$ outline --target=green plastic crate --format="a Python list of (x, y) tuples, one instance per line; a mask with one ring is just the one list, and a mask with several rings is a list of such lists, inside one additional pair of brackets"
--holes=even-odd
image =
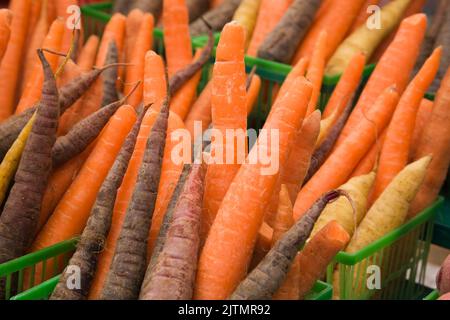
[[(49, 273), (51, 277), (55, 276), (61, 273), (64, 268), (67, 264), (75, 249), (77, 241), (78, 240), (75, 239), (71, 240), (65, 241), (40, 251), (29, 254), (17, 259), (1, 264), (0, 265), (0, 280), (5, 281), (6, 285), (5, 299), (9, 300), (12, 296), (22, 292), (27, 288), (31, 288), (47, 279), (35, 279), (35, 273), (36, 267), (41, 266), (43, 271), (42, 273), (43, 277), (50, 268), (52, 269)], [(28, 283), (24, 283), (25, 275), (26, 273), (30, 275)]]
[(423, 300), (429, 301), (433, 301), (438, 300), (439, 296), (440, 296), (438, 291), (436, 290), (433, 291), (426, 296)]
[[(439, 198), (432, 206), (402, 226), (357, 252), (352, 254), (341, 252), (335, 257), (335, 263), (329, 266), (327, 274), (328, 283), (332, 284), (335, 269), (339, 271), (338, 283), (334, 290), (336, 298), (343, 300), (352, 300), (381, 299), (385, 300), (398, 299), (415, 299), (423, 294), (426, 265), (432, 236), (434, 220), (438, 211), (443, 205), (443, 198)], [(368, 276), (366, 270), (369, 265), (379, 266), (381, 271), (381, 289), (368, 289), (366, 285)]]

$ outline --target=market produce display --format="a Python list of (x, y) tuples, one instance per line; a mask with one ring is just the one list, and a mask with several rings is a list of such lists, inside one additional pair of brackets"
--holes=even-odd
[[(370, 27), (378, 15), (367, 12), (369, 6), (379, 5), (380, 1), (233, 0), (211, 1), (202, 0), (116, 1), (111, 5), (111, 16), (99, 34), (90, 34), (82, 23), (80, 29), (68, 27), (68, 6), (82, 4), (75, 0), (11, 0), (9, 9), (0, 9), (0, 266), (76, 237), (78, 244), (66, 263), (59, 265), (57, 284), (47, 298), (51, 300), (304, 300), (327, 274), (337, 300), (343, 283), (335, 257), (340, 253), (356, 254), (419, 216), (437, 201), (450, 165), (450, 125), (449, 12), (446, 1), (439, 1), (431, 20), (421, 11), (427, 1), (392, 0), (378, 8), (382, 28)], [(7, 279), (0, 274), (0, 300), (39, 285), (55, 276), (51, 258)], [(247, 56), (292, 65), (277, 84), (270, 83), (257, 65), (248, 65)], [(450, 291), (450, 266), (448, 257), (437, 276), (437, 288), (443, 300)], [(399, 265), (409, 259), (415, 249), (407, 247), (400, 258), (393, 255), (384, 257), (383, 264)], [(332, 91), (325, 95), (323, 85), (327, 75), (341, 77)], [(75, 266), (79, 271), (80, 287), (66, 286)], [(254, 116), (264, 117), (262, 129), (255, 134), (250, 119)], [(374, 59), (377, 63), (369, 77), (365, 73), (365, 66)], [(359, 272), (349, 277), (357, 286), (365, 279)], [(424, 97), (435, 89), (435, 101)]]

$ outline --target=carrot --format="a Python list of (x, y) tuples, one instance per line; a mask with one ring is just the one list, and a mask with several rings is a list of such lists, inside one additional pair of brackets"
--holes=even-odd
[(189, 14), (189, 22), (193, 22), (194, 21), (208, 11), (209, 7), (209, 0), (186, 0), (186, 2)]
[[(206, 173), (205, 192), (202, 220), (202, 234), (204, 239), (208, 233), (209, 229), (213, 222), (221, 203), (229, 187), (240, 167), (243, 159), (247, 155), (236, 149), (242, 141), (244, 133), (247, 128), (247, 113), (245, 84), (246, 80), (244, 60), (245, 40), (245, 29), (234, 21), (226, 25), (222, 32), (216, 52), (216, 62), (213, 69), (211, 106), (212, 110), (212, 126), (226, 138), (221, 141), (213, 141), (211, 154), (215, 155), (217, 151), (222, 154), (216, 163), (209, 165)], [(226, 131), (234, 128), (236, 135), (226, 137)]]
[(300, 300), (304, 299), (306, 295), (310, 292), (317, 280), (321, 278), (325, 273), (328, 266), (332, 261), (336, 254), (345, 248), (350, 239), (348, 232), (336, 221), (331, 221), (324, 226), (320, 231), (316, 233), (306, 245), (299, 255), (299, 270), (301, 274), (299, 286), (300, 295), (299, 296)]
[(325, 51), (328, 44), (328, 35), (325, 31), (319, 35), (319, 36), (310, 61), (307, 72), (306, 77), (313, 85), (313, 92), (310, 103), (308, 107), (307, 115), (311, 114), (317, 107), (319, 100), (322, 83), (324, 72), (325, 64), (326, 62)]
[[(108, 105), (119, 99), (117, 90), (116, 83), (118, 76), (118, 67), (113, 67), (106, 70), (103, 74), (103, 95), (101, 105), (103, 107)], [(114, 41), (111, 41), (109, 47), (107, 57), (105, 62), (107, 65), (119, 63), (118, 58), (119, 53), (118, 52), (117, 47)], [(125, 93), (129, 94), (130, 90)]]
[(367, 153), (354, 170), (351, 176), (352, 177), (368, 174), (375, 169), (378, 161), (380, 152), (386, 138), (387, 128), (385, 128), (378, 138)]
[[(100, 188), (86, 225), (81, 235), (76, 251), (70, 260), (49, 300), (83, 300), (87, 298), (92, 281), (94, 276), (99, 254), (104, 249), (104, 241), (111, 226), (112, 214), (118, 189), (122, 182), (135, 145), (138, 133), (145, 111), (143, 109), (135, 124), (125, 140), (118, 155)], [(68, 268), (70, 267), (77, 267), (81, 270), (80, 277), (82, 280), (80, 288), (71, 288), (67, 286), (68, 280), (72, 274)]]
[(1, 9), (0, 12), (0, 63), (2, 59), (7, 48), (9, 42), (11, 31), (12, 13), (10, 10), (6, 9)]
[(94, 204), (96, 196), (120, 149), (120, 148), (136, 119), (134, 110), (129, 106), (122, 106), (111, 119), (106, 129), (101, 136), (94, 149), (85, 162), (77, 176), (59, 203), (54, 212), (37, 236), (31, 248), (32, 253), (36, 251), (54, 244), (71, 238), (80, 234), (85, 226), (91, 209)]
[(351, 33), (360, 27), (367, 22), (367, 20), (373, 12), (370, 7), (379, 5), (379, 4), (381, 0), (365, 0), (365, 2), (362, 6), (359, 13), (355, 19), (348, 33)]
[(222, 30), (227, 23), (231, 21), (234, 14), (240, 4), (242, 0), (226, 0), (216, 7), (215, 7), (193, 22), (189, 25), (191, 36), (198, 36), (206, 34), (210, 30), (217, 32)]
[(442, 46), (443, 50), (443, 58), (439, 69), (438, 74), (430, 89), (435, 92), (439, 89), (441, 81), (444, 77), (447, 71), (450, 66), (450, 57), (449, 59), (450, 51), (450, 43), (449, 39), (450, 29), (450, 14), (447, 8), (446, 13), (445, 20), (442, 25), (438, 36), (436, 40), (435, 46)]
[(161, 57), (152, 51), (148, 51), (145, 57), (144, 80), (144, 90), (143, 94), (144, 104), (147, 105), (153, 104), (152, 108), (158, 112), (160, 108), (165, 96), (167, 95), (167, 85), (164, 62)]
[[(41, 64), (37, 62), (30, 71), (30, 76), (24, 88), (24, 91), (15, 111), (16, 114), (20, 114), (25, 110), (32, 107), (36, 103), (38, 102), (40, 98), (44, 75), (43, 74)], [(55, 20), (51, 26), (47, 35), (42, 44), (43, 48), (58, 51), (62, 43), (62, 38), (65, 26), (63, 20)], [(46, 53), (46, 57), (53, 71), (56, 71), (58, 63), (58, 56)]]
[(224, 2), (226, 0), (210, 0), (211, 3), (210, 4), (211, 7), (214, 8), (218, 6)]
[(185, 0), (165, 0), (163, 3), (163, 18), (162, 16), (164, 27), (164, 42), (166, 54), (166, 59), (169, 77), (171, 77), (178, 71), (191, 63), (193, 55), (192, 54), (192, 50), (191, 39), (189, 34), (188, 15), (187, 6), (186, 8)]
[(446, 177), (450, 159), (449, 144), (450, 135), (448, 131), (449, 127), (448, 125), (450, 114), (448, 106), (449, 106), (450, 97), (448, 89), (450, 85), (450, 68), (442, 81), (441, 87), (437, 94), (435, 102), (431, 116), (424, 129), (413, 156), (414, 160), (429, 154), (433, 154), (433, 159), (427, 172), (425, 180), (412, 204), (411, 209), (410, 216), (413, 216), (420, 212), (432, 203), (437, 197)]
[(251, 77), (250, 82), (251, 80), (250, 85), (247, 91), (247, 103), (246, 101), (247, 107), (247, 114), (251, 114), (259, 96), (262, 83), (262, 82), (261, 78), (257, 75), (256, 74)]
[(105, 65), (106, 58), (110, 42), (114, 40), (116, 45), (119, 53), (119, 60), (120, 62), (124, 61), (123, 56), (124, 41), (126, 25), (126, 17), (119, 13), (115, 13), (111, 18), (105, 28), (99, 48), (95, 64), (97, 67), (101, 67)]
[(143, 11), (145, 13), (150, 13), (157, 19), (160, 15), (162, 9), (163, 3), (162, 5), (163, 0), (135, 0), (130, 8), (135, 9), (139, 9)]
[(397, 0), (390, 2), (382, 8), (379, 14), (380, 18), (380, 26), (375, 28), (368, 24), (363, 24), (345, 39), (336, 50), (328, 63), (326, 71), (327, 75), (334, 75), (342, 73), (349, 64), (350, 62), (350, 57), (359, 52), (363, 52), (366, 56), (368, 61), (371, 58), (373, 53), (381, 41), (389, 35), (400, 22), (403, 14), (411, 0)]
[[(47, 15), (48, 15), (47, 4), (43, 4), (45, 0), (32, 0), (31, 5), (29, 19), (27, 34), (27, 43), (31, 43), (30, 39), (31, 40), (34, 34), (34, 30), (35, 30), (41, 18), (42, 14)], [(47, 27), (50, 21), (51, 22), (47, 17)], [(34, 54), (36, 50), (40, 47), (35, 47)], [(29, 46), (26, 51), (29, 52)], [(45, 12), (44, 13), (43, 8), (45, 8)], [(44, 34), (44, 35), (48, 32), (45, 32)]]
[(376, 139), (377, 133), (384, 129), (388, 124), (391, 118), (398, 100), (398, 95), (394, 88), (391, 87), (386, 89), (373, 106), (369, 110), (359, 125), (343, 143), (341, 146), (338, 146), (307, 184), (303, 187), (297, 197), (294, 207), (294, 215), (295, 219), (299, 219), (312, 203), (325, 192), (341, 185), (346, 182), (348, 178), (361, 159), (368, 151)]
[[(406, 10), (403, 15), (403, 19), (405, 19), (411, 16), (419, 13), (423, 13), (423, 8), (425, 4), (426, 0), (411, 0), (410, 4)], [(386, 50), (391, 44), (398, 31), (397, 29), (396, 31), (392, 32), (389, 37), (384, 40), (378, 47), (376, 51), (373, 56), (372, 61), (377, 62), (384, 54)]]
[(53, 165), (57, 167), (63, 164), (86, 149), (95, 139), (100, 133), (110, 119), (124, 103), (125, 98), (110, 104), (99, 110), (81, 121), (70, 130), (67, 135), (58, 138), (53, 148), (52, 153)]
[(31, 132), (32, 127), (36, 119), (36, 115), (35, 114), (25, 126), (3, 159), (0, 165), (0, 205), (2, 205), (4, 200), (10, 184), (19, 165), (21, 157), (26, 145), (27, 140)]
[[(170, 78), (169, 83), (169, 91), (171, 96), (174, 96), (185, 83), (190, 79), (209, 61), (214, 45), (214, 37), (212, 32), (210, 31), (208, 35), (208, 42), (204, 49), (199, 54), (197, 54), (193, 62), (184, 68), (178, 71)], [(196, 59), (195, 59), (198, 55), (200, 56)]]
[(337, 112), (341, 114), (342, 110), (346, 105), (345, 99), (349, 99), (357, 90), (362, 78), (363, 73), (366, 60), (363, 53), (357, 53), (352, 56), (349, 64), (342, 75), (327, 104), (325, 108), (323, 113), (323, 117), (326, 118), (333, 114), (333, 113), (336, 108), (341, 109)]
[(317, 17), (304, 39), (298, 48), (293, 60), (295, 64), (302, 57), (312, 58), (315, 46), (322, 32), (326, 32), (328, 35), (327, 45), (324, 51), (325, 63), (329, 59), (346, 35), (359, 12), (365, 0), (356, 0), (352, 1), (338, 0), (334, 0), (329, 3), (327, 7), (320, 16)]
[(253, 32), (254, 31), (258, 14), (262, 0), (242, 0), (239, 6), (235, 11), (232, 21), (236, 21), (244, 27), (246, 32), (246, 48), (247, 48), (252, 38)]
[(10, 6), (13, 17), (11, 23), (11, 36), (6, 50), (0, 65), (0, 105), (2, 106), (0, 109), (0, 122), (1, 122), (8, 118), (14, 111), (16, 100), (16, 91), (19, 86), (20, 75), (22, 68), (22, 58), (25, 54), (26, 36), (30, 11), (31, 0), (12, 0)]
[[(309, 181), (326, 160), (333, 148), (350, 114), (354, 99), (345, 99), (347, 104), (341, 114), (337, 117), (337, 122), (331, 125), (328, 130), (328, 132), (321, 140), (320, 133), (317, 141), (316, 148), (311, 157), (311, 163), (305, 178), (303, 182), (305, 183)], [(323, 121), (326, 121), (327, 119), (334, 120), (336, 118), (331, 116)], [(335, 110), (336, 115), (340, 107), (337, 107)]]
[(421, 139), (424, 127), (425, 127), (430, 119), (433, 110), (434, 102), (424, 98), (421, 102), (418, 109), (415, 124), (413, 135), (411, 139), (410, 149), (409, 154), (409, 159), (412, 160), (415, 153), (419, 144), (420, 139)]
[(286, 63), (290, 63), (300, 42), (301, 42), (313, 21), (321, 3), (320, 0), (307, 1), (301, 0), (294, 0), (275, 27), (267, 36), (258, 49), (258, 57), (265, 59)]
[[(231, 294), (245, 274), (263, 217), (278, 178), (278, 166), (269, 172), (265, 172), (266, 166), (259, 161), (253, 161), (243, 164), (230, 186), (225, 196), (212, 226), (200, 257), (194, 299), (222, 299)], [(287, 160), (289, 147), (302, 122), (312, 90), (311, 86), (304, 77), (299, 77), (292, 85), (288, 93), (274, 105), (264, 127), (266, 133), (276, 128), (279, 133), (279, 147), (277, 151), (277, 159), (282, 167)], [(247, 159), (257, 159), (257, 152), (262, 148), (270, 153), (271, 147), (266, 139), (261, 136)]]
[(263, 222), (258, 234), (254, 249), (252, 258), (249, 270), (253, 270), (262, 260), (265, 256), (270, 250), (272, 246), (273, 232), (273, 228), (265, 222)]
[[(285, 94), (297, 77), (301, 76), (305, 76), (306, 71), (308, 67), (309, 61), (309, 60), (305, 58), (306, 59), (301, 59), (291, 70), (288, 74), (285, 80), (281, 86), (280, 88), (277, 96), (281, 97)], [(276, 103), (276, 98), (275, 101)]]
[(448, 256), (443, 263), (440, 269), (436, 278), (437, 287), (440, 293), (441, 294), (445, 294), (450, 292), (450, 256)]
[(350, 203), (345, 197), (341, 197), (336, 201), (328, 205), (324, 210), (314, 226), (310, 239), (311, 239), (330, 223), (335, 221), (347, 232), (350, 237), (353, 236), (354, 232), (363, 218), (367, 211), (368, 198), (375, 179), (375, 172), (371, 172), (368, 174), (353, 178), (338, 188), (344, 191), (351, 197), (353, 203)]
[(287, 232), (283, 236), (275, 245), (262, 261), (238, 286), (230, 297), (231, 300), (254, 300), (271, 299), (274, 294), (279, 288), (286, 276), (288, 270), (298, 252), (298, 248), (301, 247), (309, 236), (315, 222), (326, 205), (343, 194), (339, 191), (331, 191), (324, 195), (316, 201), (303, 218), (296, 222), (292, 228)]
[(153, 269), (162, 250), (165, 244), (169, 227), (172, 223), (173, 215), (179, 199), (186, 183), (187, 178), (191, 174), (192, 166), (191, 164), (186, 164), (183, 166), (183, 170), (179, 178), (176, 186), (173, 192), (161, 225), (153, 250), (151, 250), (151, 258), (147, 270), (146, 274), (144, 278), (143, 287), (145, 287), (149, 277), (151, 269)]
[(276, 26), (283, 16), (292, 2), (292, 0), (283, 0), (274, 2), (270, 0), (261, 0), (261, 3), (259, 11), (258, 16), (252, 37), (248, 48), (247, 54), (251, 56), (256, 56), (259, 49), (261, 45), (268, 35)]
[(288, 161), (285, 167), (280, 173), (281, 183), (287, 185), (289, 192), (291, 201), (294, 202), (302, 185), (310, 164), (311, 157), (315, 147), (320, 127), (320, 111), (317, 110), (305, 119), (302, 128), (298, 132), (295, 138), (295, 142), (289, 156)]
[[(56, 81), (49, 65), (41, 50), (38, 54), (43, 66), (45, 79), (42, 89), (42, 100), (36, 113), (36, 117), (29, 136), (15, 177), (15, 181), (0, 218), (0, 264), (23, 255), (32, 241), (37, 224), (44, 189), (51, 171), (51, 151), (56, 138), (56, 131), (59, 114), (58, 101), (58, 92), (56, 86)], [(0, 296), (4, 295), (4, 282), (0, 281)]]
[(346, 249), (346, 252), (353, 253), (363, 248), (403, 224), (406, 218), (410, 205), (418, 191), (427, 171), (432, 158), (431, 156), (427, 156), (407, 166), (396, 176), (371, 207), (361, 222)]
[(91, 35), (86, 42), (79, 55), (77, 60), (77, 64), (84, 72), (91, 70), (94, 65), (100, 40), (99, 40), (98, 36), (94, 35)]
[(168, 229), (164, 246), (158, 257), (154, 267), (148, 269), (148, 278), (140, 293), (140, 300), (183, 300), (192, 299), (196, 270), (197, 261), (200, 247), (200, 224), (204, 186), (205, 171), (204, 166), (202, 164), (193, 166), (173, 213), (172, 221)]
[[(36, 50), (42, 47), (45, 38), (48, 33), (50, 25), (49, 24), (47, 10), (47, 0), (43, 0), (40, 10), (40, 15), (38, 12), (38, 20), (36, 24), (33, 28), (29, 30), (28, 35), (28, 43), (25, 58), (25, 64), (24, 71), (22, 79), (22, 91), (33, 70), (35, 65), (40, 65), (39, 60), (36, 54)], [(31, 20), (29, 23), (29, 29), (33, 23), (34, 24)], [(42, 1), (33, 1), (33, 3), (37, 3)], [(33, 11), (34, 5), (31, 10)], [(57, 48), (58, 50), (61, 48)]]
[(125, 50), (125, 62), (130, 63), (132, 58), (139, 32), (144, 15), (143, 11), (139, 9), (132, 9), (126, 17), (126, 27)]
[[(127, 94), (133, 89), (133, 83), (139, 81), (143, 81), (144, 76), (145, 54), (153, 47), (153, 33), (154, 19), (151, 14), (144, 14), (136, 40), (130, 60), (131, 66), (128, 67), (126, 73), (126, 81), (129, 85), (124, 85), (124, 93)], [(143, 88), (141, 87), (133, 93), (128, 100), (129, 103), (136, 108), (141, 103), (143, 95)]]
[[(71, 14), (68, 10), (70, 6), (78, 6), (78, 1), (76, 0), (60, 0), (56, 1), (56, 11), (57, 17), (63, 19), (64, 23), (70, 19), (71, 19)], [(65, 32), (63, 38), (61, 47), (61, 51), (64, 52), (68, 52), (72, 45), (72, 42), (73, 32)], [(74, 21), (73, 20), (74, 24), (78, 22), (79, 21)]]
[[(131, 201), (127, 210), (116, 246), (110, 269), (101, 293), (100, 299), (105, 300), (124, 300), (137, 299), (145, 273), (146, 269), (147, 240), (156, 200), (157, 190), (160, 178), (168, 124), (169, 112), (168, 101), (166, 100), (156, 120), (148, 139), (141, 166), (140, 167)], [(132, 261), (129, 257), (133, 257)]]
[[(362, 93), (337, 143), (337, 146), (341, 144), (363, 119), (364, 115), (373, 104), (380, 94), (388, 87), (394, 84), (399, 94), (402, 94), (408, 83), (410, 74), (418, 54), (420, 46), (424, 36), (426, 25), (426, 16), (422, 14), (418, 14), (405, 19), (401, 24), (398, 32), (394, 40), (377, 65)], [(404, 50), (405, 43), (408, 43), (408, 50)], [(395, 72), (393, 72), (392, 66), (396, 65)]]
[(437, 48), (433, 53), (413, 80), (412, 80), (402, 96), (396, 109), (393, 115), (391, 123), (388, 128), (386, 134), (386, 139), (381, 150), (379, 165), (372, 195), (372, 202), (377, 198), (392, 180), (404, 167), (408, 162), (411, 142), (417, 115), (417, 111), (421, 101), (427, 89), (432, 82), (437, 72), (442, 52), (441, 48)]

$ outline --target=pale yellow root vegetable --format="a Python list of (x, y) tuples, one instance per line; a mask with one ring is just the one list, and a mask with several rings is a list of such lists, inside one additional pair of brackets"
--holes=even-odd
[(320, 130), (316, 145), (316, 149), (320, 146), (327, 136), (339, 116), (339, 110), (340, 109), (336, 108), (331, 115), (324, 119), (320, 121)]
[[(411, 1), (412, 0), (393, 0), (383, 7), (378, 15), (369, 18), (367, 23), (364, 24), (348, 36), (341, 44), (333, 55), (328, 64), (325, 73), (330, 76), (343, 73), (348, 65), (350, 60), (356, 53), (361, 52), (365, 54), (367, 61), (368, 61), (378, 46), (396, 27), (400, 22), (406, 9)], [(379, 19), (379, 27), (370, 23), (376, 23), (377, 16)]]
[(354, 209), (346, 197), (341, 196), (338, 200), (327, 205), (316, 223), (310, 236), (310, 240), (318, 232), (330, 222), (334, 220), (338, 222), (346, 231), (351, 236), (353, 236), (355, 230), (367, 211), (367, 201), (370, 191), (375, 180), (375, 172), (372, 172), (366, 175), (356, 177), (349, 180), (346, 184), (343, 185), (338, 189), (346, 191), (353, 201)]
[(236, 21), (243, 26), (246, 31), (246, 48), (247, 48), (251, 40), (256, 23), (257, 18), (261, 2), (261, 0), (243, 0), (236, 11), (233, 17), (233, 20)]
[(392, 181), (372, 206), (358, 227), (345, 252), (353, 253), (365, 247), (403, 224), (406, 218), (410, 205), (421, 185), (425, 176), (428, 167), (433, 156), (429, 155), (418, 160), (405, 167)]
[(9, 186), (16, 172), (24, 149), (36, 117), (35, 113), (25, 126), (5, 156), (0, 165), (0, 205), (2, 204), (7, 192)]

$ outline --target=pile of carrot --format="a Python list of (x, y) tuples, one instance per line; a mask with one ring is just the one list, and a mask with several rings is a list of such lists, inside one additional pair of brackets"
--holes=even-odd
[[(413, 218), (436, 201), (450, 165), (450, 70), (447, 65), (434, 102), (423, 98), (441, 73), (446, 47), (436, 46), (421, 63), (419, 56), (427, 33), (427, 17), (419, 12), (403, 19), (403, 12), (418, 1), (394, 0), (383, 9), (397, 17), (397, 23), (384, 21), (397, 31), (360, 94), (364, 66), (371, 56), (364, 50), (342, 50), (350, 55), (340, 80), (322, 112), (318, 108), (323, 78), (350, 32), (366, 33), (364, 7), (378, 1), (276, 1), (211, 1), (172, 0), (115, 2), (113, 15), (100, 38), (94, 35), (83, 40), (83, 30), (66, 29), (64, 7), (78, 1), (34, 1), (35, 7), (13, 0), (10, 9), (0, 10), (0, 72), (1, 76), (0, 152), (0, 264), (76, 237), (79, 243), (50, 299), (55, 300), (116, 300), (265, 299), (304, 300), (339, 251), (357, 252)], [(252, 145), (247, 138), (247, 119), (258, 100), (266, 94), (257, 70), (246, 74), (245, 55), (250, 51), (287, 62), (299, 57), (279, 89), (260, 134)], [(50, 260), (23, 274), (25, 286), (35, 285), (52, 277)], [(163, 28), (165, 55), (154, 52), (153, 29), (160, 24)], [(66, 285), (73, 265), (79, 267), (82, 277), (80, 287), (70, 288)], [(208, 41), (203, 48), (192, 48), (193, 29), (208, 33)], [(280, 38), (280, 34), (295, 34), (300, 45), (299, 54)], [(201, 72), (211, 59), (214, 44), (213, 31), (221, 31), (210, 72)], [(445, 264), (439, 276), (442, 293), (448, 291), (448, 269)], [(6, 282), (0, 278), (0, 299), (5, 296)], [(202, 76), (205, 86), (198, 90)]]

